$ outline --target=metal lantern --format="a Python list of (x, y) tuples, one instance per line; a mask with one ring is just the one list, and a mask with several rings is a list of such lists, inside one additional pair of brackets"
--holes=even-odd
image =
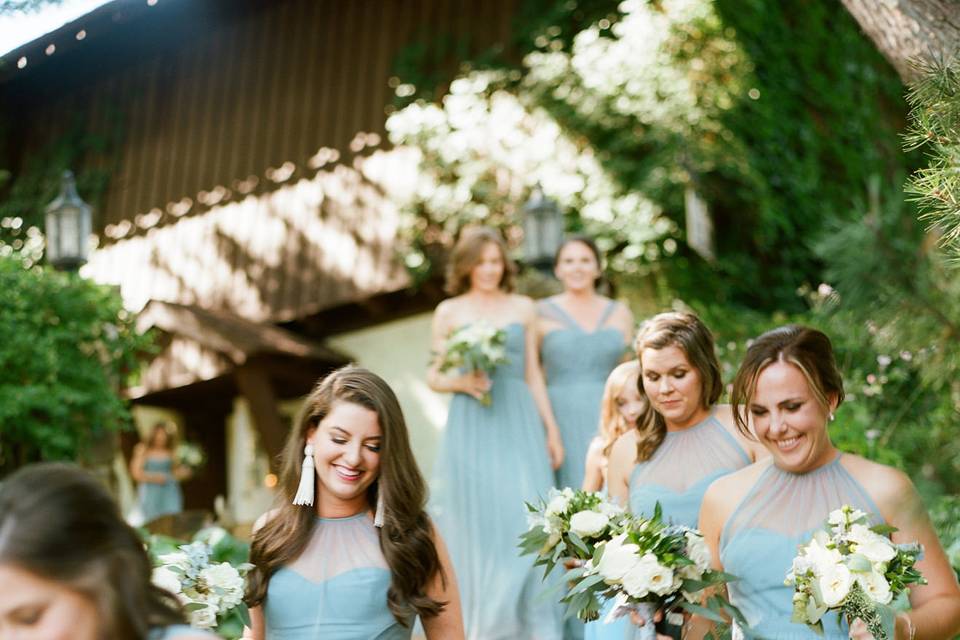
[(87, 261), (88, 241), (91, 231), (92, 208), (77, 194), (73, 173), (68, 170), (63, 173), (60, 193), (46, 208), (46, 256), (49, 263), (59, 269), (76, 270)]
[(530, 197), (523, 207), (524, 251), (524, 262), (541, 270), (548, 271), (552, 269), (555, 254), (562, 242), (563, 236), (563, 221), (562, 214), (556, 202), (546, 196), (538, 183), (534, 188)]

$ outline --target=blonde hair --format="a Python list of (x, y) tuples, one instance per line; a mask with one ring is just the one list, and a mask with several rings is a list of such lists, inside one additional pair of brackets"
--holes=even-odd
[(620, 412), (617, 400), (628, 384), (634, 384), (643, 400), (646, 401), (639, 378), (640, 369), (639, 360), (632, 360), (617, 366), (607, 378), (601, 402), (600, 413), (599, 436), (603, 445), (602, 450), (604, 457), (609, 457), (612, 448), (617, 439), (632, 428), (636, 428), (637, 424), (628, 424)]
[(463, 231), (450, 256), (447, 266), (445, 290), (450, 295), (459, 295), (469, 290), (471, 283), (471, 272), (481, 261), (484, 249), (489, 244), (494, 244), (499, 249), (504, 269), (499, 285), (502, 290), (509, 292), (513, 291), (515, 274), (517, 270), (516, 266), (509, 256), (506, 243), (497, 231), (489, 227), (472, 227)]

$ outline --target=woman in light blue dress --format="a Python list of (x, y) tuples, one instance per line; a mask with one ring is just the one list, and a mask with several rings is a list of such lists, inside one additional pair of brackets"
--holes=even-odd
[(140, 535), (122, 519), (118, 507), (102, 483), (88, 472), (72, 465), (45, 463), (25, 466), (0, 482), (0, 637), (27, 640), (216, 640), (215, 635), (184, 626), (185, 615), (176, 596), (151, 583), (152, 566)]
[[(695, 314), (670, 312), (654, 316), (642, 326), (636, 342), (637, 355), (640, 362), (640, 384), (649, 404), (647, 410), (640, 416), (636, 429), (620, 438), (613, 448), (608, 476), (610, 496), (628, 505), (632, 513), (650, 516), (659, 502), (665, 522), (696, 527), (703, 494), (713, 480), (750, 464), (765, 453), (761, 447), (738, 432), (729, 406), (716, 404), (723, 389), (711, 332)], [(677, 628), (679, 620), (667, 621)], [(674, 628), (669, 631), (675, 635), (679, 630)]]
[[(496, 231), (484, 228), (466, 230), (452, 253), (447, 288), (455, 296), (438, 305), (433, 322), (433, 351), (441, 355), (446, 337), (456, 328), (481, 321), (505, 330), (507, 363), (501, 365), (490, 376), (477, 372), (440, 373), (439, 356), (428, 373), (428, 382), (435, 391), (454, 393), (436, 463), (431, 510), (448, 544), (459, 581), (467, 637), (473, 640), (559, 640), (562, 636), (558, 597), (545, 596), (540, 570), (517, 552), (519, 537), (527, 528), (525, 502), (544, 496), (553, 484), (553, 470), (563, 461), (563, 447), (550, 408), (537, 357), (535, 304), (528, 298), (509, 293), (513, 266), (507, 258), (505, 246)], [(488, 391), (493, 401), (488, 406), (478, 401)]]
[[(749, 348), (734, 382), (732, 401), (740, 430), (751, 434), (770, 452), (771, 458), (715, 481), (705, 495), (699, 521), (716, 566), (740, 578), (727, 586), (731, 602), (742, 611), (753, 635), (774, 640), (813, 639), (820, 637), (805, 625), (791, 622), (793, 587), (783, 584), (799, 545), (806, 543), (825, 522), (830, 512), (846, 504), (867, 513), (875, 523), (886, 522), (899, 530), (891, 535), (895, 543), (920, 542), (925, 552), (917, 567), (929, 583), (911, 588), (910, 600), (913, 610), (896, 616), (895, 640), (948, 639), (960, 632), (960, 588), (912, 482), (900, 471), (836, 449), (831, 442), (827, 426), (843, 399), (843, 386), (828, 337), (815, 329), (793, 325), (764, 333)], [(823, 618), (823, 630), (827, 639), (870, 638), (869, 632), (860, 620), (849, 626), (832, 614)], [(696, 638), (708, 624), (695, 617)]]
[(364, 368), (346, 367), (329, 374), (309, 395), (284, 449), (279, 507), (261, 517), (255, 525), (245, 601), (250, 608), (251, 626), (243, 636), (257, 640), (409, 640), (418, 616), (429, 640), (463, 639), (457, 582), (442, 540), (425, 512), (426, 488), (413, 456), (404, 419), (395, 394), (382, 379)]
[(183, 510), (183, 500), (179, 481), (187, 477), (189, 471), (174, 461), (175, 439), (172, 425), (164, 422), (160, 422), (154, 425), (145, 441), (140, 443), (135, 447), (130, 467), (132, 477), (139, 482), (138, 493), (139, 517), (144, 524), (164, 515), (178, 513)]
[(556, 473), (556, 486), (578, 488), (583, 484), (588, 447), (596, 434), (600, 413), (600, 402), (607, 376), (627, 355), (634, 328), (633, 316), (627, 307), (596, 293), (595, 286), (601, 275), (601, 263), (599, 251), (591, 238), (576, 236), (565, 241), (556, 254), (555, 274), (564, 287), (563, 293), (538, 302), (541, 360), (552, 410), (559, 428), (565, 452), (564, 462)]

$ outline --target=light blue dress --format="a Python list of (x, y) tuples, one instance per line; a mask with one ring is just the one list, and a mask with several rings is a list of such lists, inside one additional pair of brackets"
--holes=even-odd
[(629, 484), (629, 505), (632, 513), (652, 516), (656, 503), (660, 503), (664, 522), (697, 528), (700, 507), (707, 488), (715, 479), (751, 464), (752, 460), (736, 439), (716, 417), (714, 409), (710, 416), (694, 426), (678, 431), (668, 431), (662, 443), (648, 460), (637, 464), (631, 473)]
[(539, 315), (561, 323), (566, 327), (548, 332), (543, 338), (540, 351), (551, 406), (559, 428), (565, 452), (564, 462), (556, 474), (558, 487), (580, 488), (584, 480), (586, 455), (591, 441), (598, 433), (601, 400), (607, 377), (622, 359), (626, 349), (623, 333), (618, 328), (604, 326), (618, 304), (611, 299), (592, 332), (584, 331), (572, 317), (551, 299), (541, 300), (538, 306)]
[(549, 463), (543, 424), (525, 380), (525, 348), (523, 324), (513, 323), (505, 326), (508, 363), (498, 366), (491, 378), (491, 405), (486, 407), (469, 395), (456, 393), (450, 404), (447, 424), (436, 462), (430, 510), (451, 554), (460, 593), (467, 640), (558, 640), (561, 636), (559, 595), (542, 597), (548, 586), (541, 581), (542, 568), (533, 566), (531, 558), (518, 555), (519, 536), (528, 529), (525, 502), (544, 497), (553, 484), (553, 473)]
[[(710, 416), (695, 425), (680, 431), (668, 431), (662, 443), (648, 460), (638, 463), (631, 473), (629, 484), (629, 504), (631, 513), (652, 516), (655, 506), (659, 502), (665, 522), (697, 528), (699, 512), (703, 497), (710, 483), (717, 478), (749, 465), (752, 460), (736, 439), (716, 417), (714, 409)], [(621, 640), (634, 638), (635, 629), (625, 617), (608, 625), (601, 624), (606, 610), (601, 615), (601, 620), (587, 625), (586, 640)]]
[(163, 484), (144, 482), (140, 483), (138, 490), (140, 509), (144, 522), (149, 522), (158, 517), (169, 514), (178, 513), (183, 510), (183, 503), (181, 489), (173, 474), (173, 460), (169, 458), (159, 458), (146, 456), (144, 461), (143, 470), (148, 473), (165, 475), (168, 479)]
[[(720, 541), (720, 557), (725, 570), (740, 578), (728, 585), (729, 600), (741, 610), (755, 636), (773, 640), (813, 640), (821, 637), (804, 625), (791, 622), (793, 586), (784, 586), (784, 580), (800, 545), (809, 541), (815, 531), (823, 527), (830, 511), (847, 504), (870, 514), (875, 523), (881, 521), (877, 507), (864, 489), (842, 465), (842, 456), (838, 455), (833, 461), (811, 472), (796, 474), (784, 471), (771, 462), (735, 509), (722, 530)], [(823, 618), (824, 638), (840, 640), (850, 637), (846, 622), (839, 626), (837, 615), (829, 614)]]
[(173, 625), (164, 627), (156, 627), (150, 630), (148, 636), (148, 640), (177, 640), (184, 637), (204, 637), (213, 640), (217, 640), (220, 636), (204, 631), (198, 630), (186, 625)]
[(332, 637), (341, 640), (410, 640), (413, 620), (403, 626), (388, 609), (387, 594), (392, 576), (380, 547), (379, 534), (369, 513), (363, 512), (353, 516), (335, 519), (317, 518), (312, 536), (304, 550), (296, 560), (276, 571), (270, 578), (263, 610), (267, 637), (271, 640), (325, 640)]

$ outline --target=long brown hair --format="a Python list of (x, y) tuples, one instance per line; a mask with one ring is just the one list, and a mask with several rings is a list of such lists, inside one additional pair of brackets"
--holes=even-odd
[(617, 400), (621, 392), (628, 384), (633, 383), (638, 385), (641, 398), (646, 399), (639, 378), (640, 367), (637, 359), (620, 364), (611, 372), (606, 381), (601, 401), (599, 435), (603, 444), (603, 456), (609, 457), (612, 447), (621, 435), (636, 427), (636, 424), (628, 424), (619, 411)]
[(753, 438), (746, 415), (746, 406), (754, 394), (759, 376), (766, 367), (777, 361), (787, 362), (797, 367), (805, 378), (814, 396), (822, 407), (829, 409), (830, 396), (835, 394), (838, 407), (844, 399), (843, 381), (835, 360), (832, 344), (826, 334), (818, 330), (800, 325), (787, 325), (764, 333), (750, 345), (736, 374), (731, 395), (731, 404), (737, 427), (744, 435)]
[(497, 231), (489, 227), (472, 227), (463, 231), (451, 254), (447, 268), (445, 289), (449, 295), (459, 295), (470, 289), (470, 273), (481, 260), (483, 251), (489, 243), (498, 246), (504, 266), (503, 274), (499, 284), (500, 288), (508, 292), (513, 290), (515, 277), (517, 269), (513, 261), (509, 258), (506, 243)]
[(414, 616), (429, 617), (439, 614), (446, 605), (426, 595), (426, 586), (439, 571), (445, 581), (432, 534), (433, 528), (425, 509), (427, 493), (425, 484), (410, 447), (407, 427), (396, 395), (383, 379), (366, 369), (349, 365), (332, 373), (320, 382), (309, 395), (288, 438), (283, 452), (278, 511), (253, 537), (249, 558), (254, 567), (248, 575), (245, 602), (250, 606), (258, 606), (265, 599), (270, 578), (277, 569), (293, 561), (303, 552), (312, 532), (316, 513), (314, 507), (292, 505), (298, 487), (307, 433), (318, 426), (337, 401), (354, 403), (375, 412), (383, 434), (378, 477), (368, 490), (369, 505), (377, 504), (378, 492), (383, 491), (384, 509), (384, 525), (380, 530), (380, 545), (392, 575), (387, 604), (397, 621), (406, 626)]
[[(635, 343), (635, 350), (640, 363), (639, 390), (643, 394), (643, 384), (642, 351), (648, 348), (657, 350), (672, 346), (678, 347), (684, 352), (692, 367), (698, 371), (701, 384), (700, 404), (705, 410), (716, 403), (722, 392), (722, 379), (720, 365), (715, 352), (713, 336), (708, 328), (695, 314), (683, 312), (665, 312), (648, 319), (641, 328)], [(651, 457), (665, 438), (667, 428), (664, 418), (649, 402), (646, 409), (638, 419), (637, 460), (644, 461)]]
[(171, 421), (162, 420), (156, 422), (151, 428), (142, 442), (147, 450), (153, 448), (157, 437), (158, 433), (163, 432), (166, 436), (166, 443), (164, 448), (168, 451), (175, 452), (177, 448), (177, 430), (175, 425)]
[(0, 564), (10, 564), (41, 578), (57, 582), (94, 601), (98, 614), (98, 634), (102, 639), (145, 640), (151, 628), (184, 623), (180, 606), (174, 595), (151, 583), (152, 567), (142, 541), (134, 530), (123, 521), (116, 504), (104, 486), (88, 473), (73, 465), (44, 463), (27, 466), (12, 474), (0, 484)]

